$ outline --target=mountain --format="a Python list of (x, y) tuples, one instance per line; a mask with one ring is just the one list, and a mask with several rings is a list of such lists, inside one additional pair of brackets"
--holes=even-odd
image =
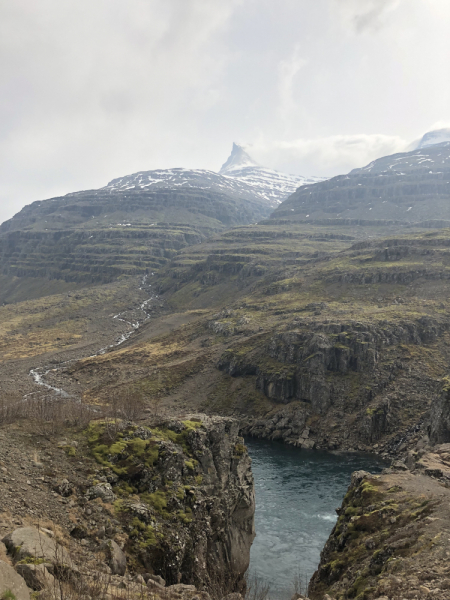
[(304, 222), (332, 219), (338, 225), (355, 220), (355, 224), (374, 222), (396, 222), (398, 226), (439, 220), (445, 226), (450, 226), (450, 141), (412, 151), (381, 158), (360, 169), (355, 169), (346, 175), (342, 175), (314, 185), (307, 185), (300, 188), (272, 213), (271, 219), (286, 219)]
[(259, 166), (248, 154), (243, 147), (233, 143), (231, 155), (221, 168), (219, 173), (229, 179), (239, 180), (245, 183), (253, 189), (254, 193), (270, 202), (274, 208), (282, 202), (298, 188), (303, 185), (316, 183), (325, 179), (316, 177), (307, 178), (305, 177), (285, 174)]
[(154, 271), (169, 261), (179, 250), (187, 245), (201, 242), (213, 234), (228, 228), (256, 221), (269, 215), (272, 207), (247, 193), (239, 193), (229, 188), (223, 191), (212, 188), (176, 186), (146, 189), (106, 189), (86, 191), (32, 203), (0, 227), (0, 255), (3, 276), (12, 277), (38, 277), (76, 283), (105, 283), (123, 275), (143, 274), (150, 270)]
[(415, 150), (424, 148), (445, 142), (450, 142), (450, 128), (443, 128), (438, 130), (434, 130), (426, 133), (421, 139), (416, 141), (412, 143), (408, 150)]
[[(73, 284), (104, 283), (124, 275), (144, 274), (159, 269), (184, 247), (200, 243), (209, 237), (230, 228), (256, 222), (269, 216), (273, 209), (305, 180), (258, 167), (239, 146), (234, 146), (225, 173), (219, 174), (209, 170), (176, 168), (172, 169), (144, 171), (114, 179), (107, 185), (99, 189), (71, 193), (61, 197), (33, 202), (0, 226), (0, 257), (1, 263), (0, 288), (7, 290), (14, 288), (15, 299), (25, 296), (39, 294), (39, 289), (49, 290), (49, 279)], [(0, 293), (0, 302), (9, 299), (11, 291)], [(52, 285), (50, 290), (58, 292), (58, 286)], [(36, 285), (36, 278), (40, 278), (44, 281)]]

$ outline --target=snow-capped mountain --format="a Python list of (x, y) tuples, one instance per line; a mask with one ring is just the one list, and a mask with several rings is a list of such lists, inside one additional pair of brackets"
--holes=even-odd
[(119, 191), (137, 189), (162, 188), (198, 188), (233, 194), (241, 197), (258, 199), (271, 207), (276, 207), (300, 186), (318, 182), (324, 178), (308, 178), (285, 174), (259, 166), (245, 151), (241, 146), (234, 144), (231, 155), (218, 173), (209, 170), (176, 168), (172, 169), (145, 171), (114, 179), (103, 190)]
[(197, 169), (174, 168), (172, 169), (145, 171), (112, 180), (103, 190), (120, 191), (142, 189), (142, 190), (155, 189), (183, 189), (190, 188), (210, 190), (214, 192), (221, 192), (245, 198), (255, 198), (255, 194), (268, 205), (268, 199), (264, 193), (255, 193), (254, 189), (244, 182), (237, 179), (229, 178), (212, 171)]
[(408, 147), (407, 151), (422, 149), (427, 147), (446, 142), (450, 142), (450, 128), (444, 128), (442, 129), (434, 130), (426, 133), (421, 139), (414, 142)]
[(413, 151), (395, 154), (390, 156), (380, 158), (370, 163), (365, 167), (352, 170), (349, 175), (362, 173), (381, 174), (391, 172), (401, 175), (412, 172), (419, 172), (424, 171), (429, 175), (442, 175), (445, 170), (447, 172), (450, 166), (450, 141), (443, 140), (435, 143), (429, 143)]
[(266, 198), (272, 201), (275, 207), (294, 192), (298, 187), (319, 182), (325, 180), (325, 178), (313, 177), (308, 178), (301, 176), (292, 175), (265, 168), (257, 164), (248, 154), (243, 147), (233, 143), (231, 155), (221, 168), (219, 173), (227, 177), (240, 180), (246, 183), (259, 193), (265, 194)]

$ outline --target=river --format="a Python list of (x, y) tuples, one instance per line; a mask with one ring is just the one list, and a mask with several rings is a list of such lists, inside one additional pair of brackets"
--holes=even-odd
[(303, 590), (317, 567), (320, 559), (320, 553), (337, 519), (335, 509), (339, 507), (348, 488), (353, 471), (363, 469), (376, 474), (388, 465), (375, 456), (361, 453), (341, 454), (310, 450), (302, 450), (276, 442), (247, 438), (245, 443), (248, 447), (255, 481), (256, 507), (255, 519), (256, 537), (251, 550), (250, 577), (270, 584), (270, 598), (288, 600), (294, 592), (294, 577), (301, 581)]

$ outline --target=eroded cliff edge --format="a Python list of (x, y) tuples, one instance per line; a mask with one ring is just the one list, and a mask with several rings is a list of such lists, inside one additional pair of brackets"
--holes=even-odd
[[(142, 420), (135, 423), (108, 419), (92, 421), (86, 431), (63, 428), (56, 435), (43, 437), (36, 434), (30, 422), (10, 424), (8, 433), (3, 426), (0, 436), (4, 443), (0, 455), (4, 476), (0, 482), (2, 501), (0, 516), (0, 536), (11, 535), (16, 527), (46, 527), (54, 530), (74, 562), (85, 569), (87, 579), (100, 576), (108, 579), (108, 584), (126, 588), (127, 582), (151, 575), (168, 586), (183, 584), (218, 596), (245, 589), (244, 575), (249, 563), (250, 549), (254, 536), (254, 487), (250, 460), (234, 419), (191, 414), (182, 420)], [(13, 429), (17, 445), (6, 442)], [(113, 553), (123, 562), (118, 570)], [(13, 472), (13, 465), (22, 465), (17, 473)], [(14, 565), (17, 557), (10, 555)]]

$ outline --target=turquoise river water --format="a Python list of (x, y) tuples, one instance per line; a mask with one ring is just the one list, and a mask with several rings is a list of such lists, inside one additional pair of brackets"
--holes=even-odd
[(320, 451), (302, 450), (276, 442), (247, 438), (246, 443), (250, 454), (255, 482), (256, 503), (255, 526), (257, 535), (251, 549), (250, 578), (256, 576), (258, 580), (267, 582), (270, 586), (270, 598), (288, 600), (294, 592), (294, 578), (300, 578), (304, 586), (317, 568), (321, 551), (337, 519), (335, 509), (339, 507), (348, 488), (353, 471), (363, 469), (373, 473), (379, 472), (387, 465), (375, 456), (361, 453), (341, 454)]

